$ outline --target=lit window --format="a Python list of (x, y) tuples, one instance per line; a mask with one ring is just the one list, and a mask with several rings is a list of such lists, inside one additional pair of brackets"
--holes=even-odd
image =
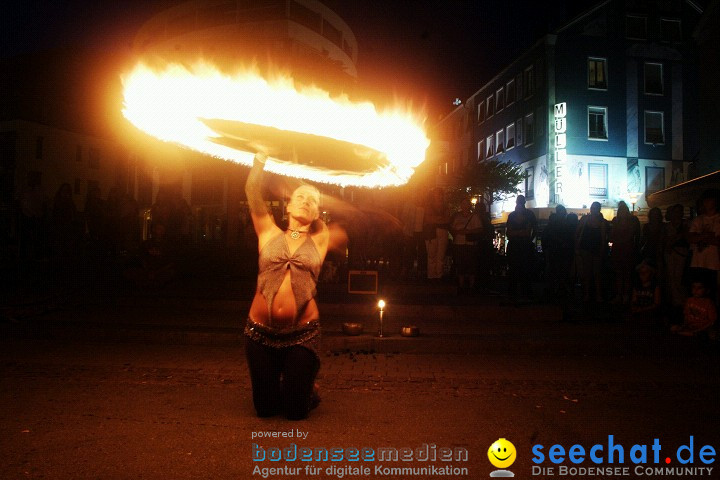
[(649, 167), (649, 166), (645, 168), (645, 182), (646, 186), (645, 193), (648, 194), (654, 193), (661, 190), (665, 189), (665, 169), (662, 167)]
[(656, 95), (663, 95), (664, 91), (663, 82), (663, 64), (646, 62), (644, 65), (644, 76), (645, 94)]
[(643, 40), (647, 39), (647, 18), (642, 16), (627, 15), (626, 20), (626, 37), (630, 39)]
[(501, 153), (505, 151), (504, 136), (504, 129), (503, 129), (496, 131), (496, 153)]
[(524, 97), (527, 98), (533, 95), (534, 91), (534, 66), (529, 66), (531, 67), (526, 68), (524, 72), (524, 79), (523, 83), (524, 87)]
[(532, 144), (534, 140), (535, 133), (534, 126), (534, 116), (531, 112), (530, 114), (526, 115), (524, 119), (524, 131), (525, 145), (528, 146)]
[(607, 88), (607, 81), (606, 60), (599, 58), (588, 58), (588, 88), (606, 90)]
[(516, 145), (519, 146), (523, 144), (523, 123), (522, 118), (518, 118), (516, 122)]
[(512, 123), (506, 127), (506, 150), (509, 150), (515, 147), (515, 123)]
[(497, 112), (501, 111), (504, 107), (504, 102), (505, 98), (504, 87), (500, 87), (496, 92), (496, 112)]
[(480, 103), (478, 107), (478, 123), (482, 123), (485, 119), (485, 101), (481, 102)]
[(486, 158), (491, 158), (494, 154), (494, 137), (495, 136), (491, 135), (486, 138)]
[(534, 167), (528, 167), (525, 172), (525, 192), (524, 192), (526, 200), (530, 200), (534, 199)]
[(482, 140), (478, 142), (477, 147), (477, 159), (478, 161), (483, 160), (485, 151), (485, 142), (486, 141)]
[(486, 103), (486, 118), (488, 119), (493, 116), (494, 112), (494, 95), (491, 95), (487, 98)]
[(682, 42), (681, 21), (676, 19), (661, 19), (661, 37), (662, 41), (669, 42)]
[(664, 116), (663, 112), (645, 111), (644, 117), (645, 125), (645, 144), (662, 145), (665, 143), (664, 132)]
[(588, 107), (588, 138), (592, 140), (608, 140), (607, 125), (607, 107)]
[(589, 196), (597, 198), (607, 198), (608, 188), (608, 168), (607, 164), (595, 164), (591, 163), (588, 164), (589, 186)]
[(514, 79), (512, 79), (506, 83), (506, 105), (508, 106), (515, 102), (516, 98), (516, 89), (515, 87), (516, 83)]

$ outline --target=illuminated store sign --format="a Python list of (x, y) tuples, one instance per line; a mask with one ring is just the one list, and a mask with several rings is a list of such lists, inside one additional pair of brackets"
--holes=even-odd
[(562, 203), (563, 185), (566, 167), (567, 157), (566, 147), (567, 143), (567, 121), (566, 117), (567, 111), (566, 102), (555, 104), (554, 109), (555, 131), (555, 189), (556, 203)]

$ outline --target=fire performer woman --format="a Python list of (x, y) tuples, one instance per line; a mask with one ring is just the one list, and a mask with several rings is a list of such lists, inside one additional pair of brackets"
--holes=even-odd
[(283, 409), (288, 419), (297, 420), (306, 418), (310, 411), (318, 405), (320, 400), (314, 382), (319, 366), (318, 347), (320, 336), (319, 311), (314, 298), (319, 274), (329, 246), (344, 240), (344, 233), (335, 229), (331, 231), (319, 217), (320, 192), (313, 186), (302, 185), (294, 191), (287, 206), (289, 222), (287, 231), (278, 227), (269, 213), (261, 193), (262, 176), (267, 155), (259, 151), (256, 156), (246, 184), (246, 192), (254, 227), (258, 237), (259, 269), (256, 292), (251, 305), (245, 329), (247, 359), (252, 385), (254, 406), (259, 417), (266, 417), (280, 413)]

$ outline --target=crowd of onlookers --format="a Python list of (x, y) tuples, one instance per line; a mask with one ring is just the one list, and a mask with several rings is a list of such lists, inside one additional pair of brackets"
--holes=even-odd
[[(631, 318), (648, 320), (660, 324), (671, 325), (674, 332), (684, 335), (693, 335), (706, 330), (712, 335), (711, 328), (715, 322), (718, 291), (720, 228), (719, 197), (716, 191), (708, 190), (700, 198), (695, 209), (697, 216), (686, 219), (684, 205), (678, 204), (668, 207), (664, 213), (658, 208), (651, 208), (647, 213), (647, 222), (643, 226), (624, 201), (619, 203), (616, 216), (610, 222), (603, 217), (600, 203), (591, 204), (590, 213), (578, 219), (576, 215), (567, 213), (564, 207), (558, 206), (542, 232), (541, 243), (545, 259), (546, 291), (551, 298), (564, 298), (573, 295), (577, 284), (581, 285), (583, 302), (608, 303), (627, 306)], [(511, 267), (521, 268), (521, 264), (510, 259), (511, 276), (524, 274), (517, 271), (513, 272)], [(511, 258), (513, 238), (508, 230), (510, 241), (508, 254)]]
[[(698, 201), (691, 219), (681, 204), (671, 206), (663, 213), (658, 207), (647, 210), (647, 222), (642, 224), (625, 202), (619, 202), (614, 219), (605, 219), (599, 203), (594, 201), (587, 214), (579, 216), (558, 205), (542, 229), (522, 195), (517, 196), (516, 207), (506, 220), (500, 256), (497, 246), (498, 237), (485, 204), (463, 194), (454, 199), (455, 213), (443, 189), (432, 189), (424, 199), (413, 198), (400, 208), (395, 228), (388, 228), (389, 222), (346, 222), (350, 242), (346, 255), (329, 256), (324, 277), (330, 281), (344, 281), (338, 268), (380, 270), (382, 275), (397, 280), (422, 279), (431, 283), (454, 278), (461, 293), (471, 293), (489, 286), (487, 281), (499, 263), (507, 265), (508, 292), (512, 298), (532, 295), (532, 282), (542, 277), (547, 297), (554, 301), (574, 298), (589, 303), (608, 303), (625, 307), (634, 318), (643, 318), (674, 325), (673, 330), (688, 336), (710, 328), (715, 322), (720, 270), (720, 193), (709, 189)], [(151, 220), (143, 237), (139, 206), (132, 196), (114, 187), (104, 199), (98, 186), (90, 186), (81, 212), (75, 204), (71, 184), (63, 183), (51, 200), (31, 177), (17, 199), (15, 227), (18, 265), (27, 265), (39, 260), (47, 260), (57, 280), (89, 262), (99, 266), (131, 252), (133, 260), (123, 265), (123, 276), (139, 286), (160, 285), (174, 279), (177, 248), (190, 244), (192, 213), (178, 188), (161, 188), (151, 209)], [(251, 240), (239, 243), (239, 249), (248, 250)], [(247, 227), (240, 235), (250, 238), (254, 233)]]
[(188, 242), (190, 209), (177, 190), (161, 188), (152, 207), (152, 225), (143, 239), (139, 205), (133, 196), (116, 187), (112, 188), (104, 199), (98, 186), (89, 185), (82, 210), (76, 205), (72, 185), (63, 183), (52, 198), (45, 194), (38, 180), (30, 176), (27, 183), (18, 196), (14, 214), (14, 243), (17, 253), (15, 275), (24, 278), (43, 276), (48, 273), (55, 282), (71, 282), (100, 271), (106, 272), (112, 266), (124, 262), (118, 269), (125, 270), (125, 277), (141, 285), (166, 282), (171, 276), (172, 254), (178, 247)]

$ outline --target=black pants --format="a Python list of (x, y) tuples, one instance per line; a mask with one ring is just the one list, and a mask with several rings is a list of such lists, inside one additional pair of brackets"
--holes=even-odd
[(509, 281), (508, 288), (510, 296), (514, 296), (518, 294), (518, 285), (524, 290), (520, 293), (530, 296), (532, 293), (531, 281), (534, 273), (535, 251), (535, 246), (533, 242), (528, 239), (513, 239), (508, 242), (507, 253), (509, 268)]
[(246, 337), (246, 354), (252, 385), (254, 406), (259, 417), (265, 417), (277, 415), (283, 408), (288, 419), (295, 420), (306, 418), (310, 410), (314, 383), (319, 367), (319, 360), (314, 352), (307, 348), (299, 345), (294, 345), (289, 347), (277, 348), (266, 346)]

